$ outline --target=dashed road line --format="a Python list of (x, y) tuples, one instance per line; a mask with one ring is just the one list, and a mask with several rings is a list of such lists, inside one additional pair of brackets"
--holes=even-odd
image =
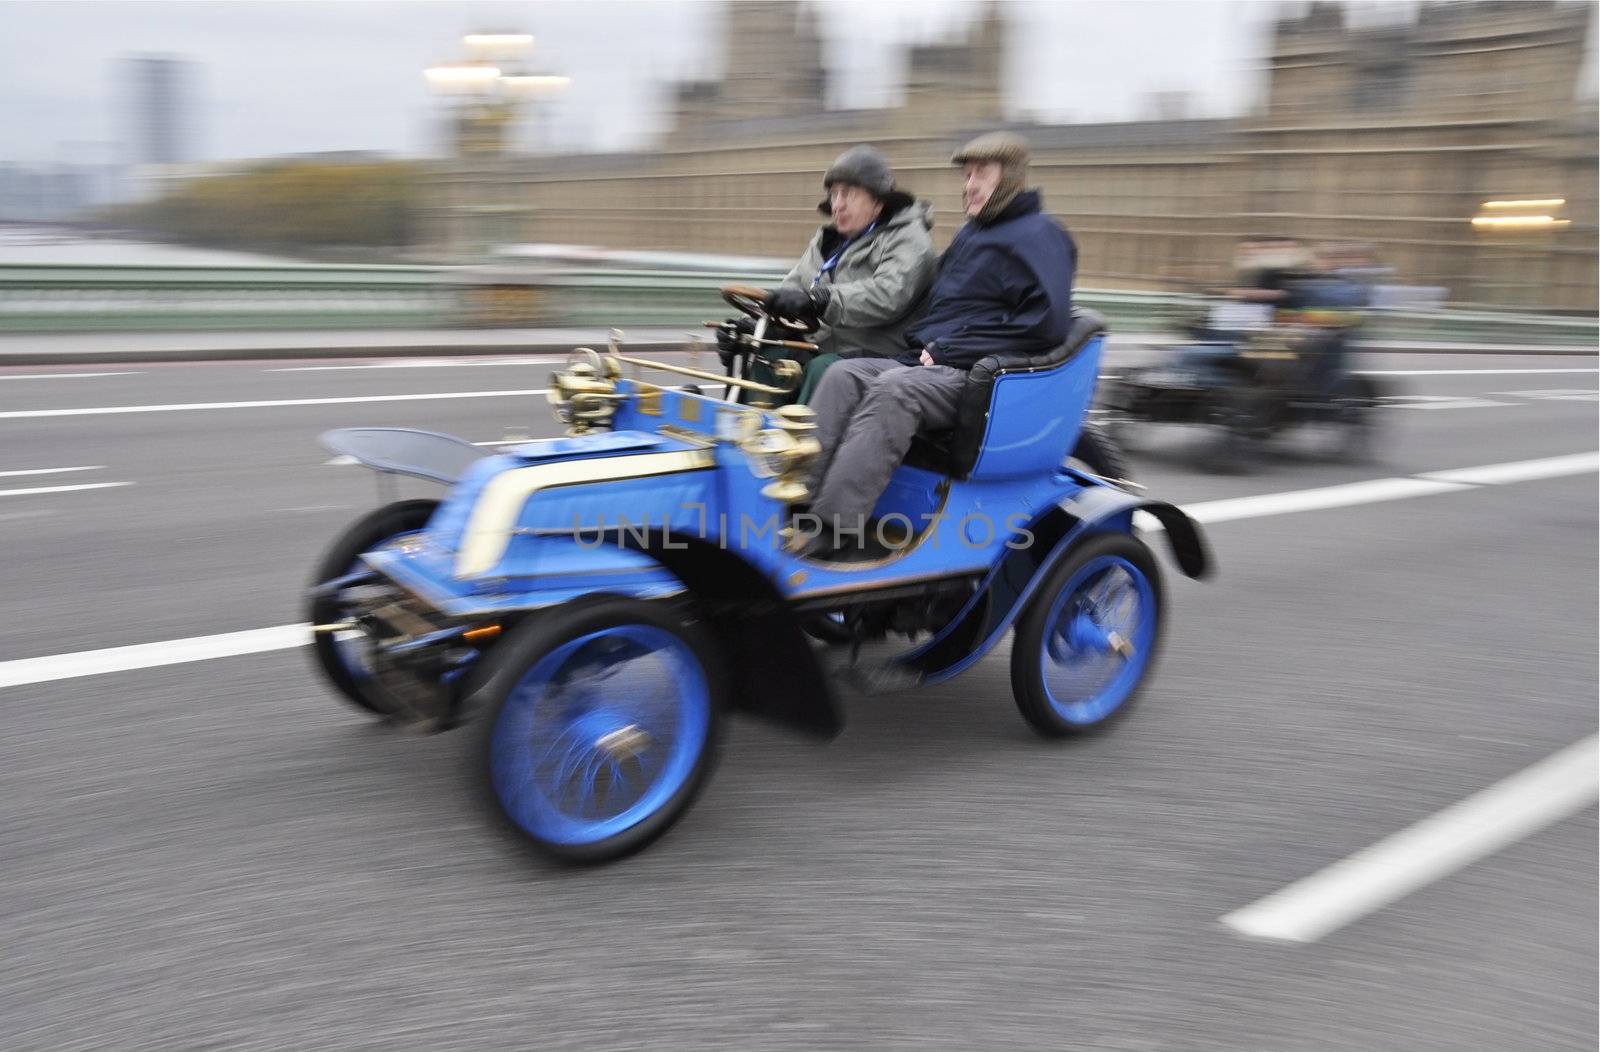
[(0, 477), (12, 477), (77, 472), (92, 470), (103, 470), (105, 466), (98, 465), (96, 466), (78, 466), (54, 468), (44, 468), (0, 471)]
[(1311, 943), (1465, 866), (1595, 803), (1600, 796), (1600, 741), (1593, 735), (1367, 848), (1224, 917), (1220, 923), (1239, 934), (1256, 938)]
[(31, 374), (10, 374), (0, 373), (0, 380), (31, 380), (77, 378), (141, 375), (143, 371), (119, 371), (115, 372), (70, 372)]
[(1305, 490), (1226, 498), (1185, 506), (1184, 510), (1196, 521), (1207, 524), (1301, 512), (1378, 503), (1473, 488), (1465, 483), (1404, 477), (1393, 477)]
[(1358, 370), (1356, 375), (1387, 376), (1460, 376), (1505, 375), (1566, 374), (1591, 374), (1600, 373), (1600, 368), (1498, 368), (1464, 369), (1408, 370)]
[(46, 487), (6, 489), (0, 489), (0, 497), (11, 496), (47, 494), (123, 487), (135, 485), (130, 481), (112, 482)]
[(1531, 460), (1502, 463), (1427, 473), (1416, 477), (1423, 479), (1480, 486), (1485, 486), (1552, 478), (1600, 470), (1600, 451)]
[(530, 357), (526, 358), (482, 359), (397, 359), (373, 363), (285, 367), (275, 367), (262, 370), (269, 372), (306, 372), (446, 368), (515, 366), (560, 364), (568, 360), (563, 357)]
[(1523, 404), (1473, 396), (1449, 395), (1392, 395), (1384, 396), (1378, 408), (1390, 409), (1447, 410), (1504, 407)]
[(309, 624), (300, 624), (259, 629), (4, 662), (0, 664), (0, 688), (117, 672), (131, 671), (162, 666), (295, 648), (310, 643)]
[[(358, 404), (460, 399), (479, 399), (546, 395), (547, 388), (513, 390), (448, 392), (243, 401), (188, 403), (0, 411), (0, 420), (170, 412)], [(701, 389), (721, 387), (721, 383), (690, 385)]]
[(418, 401), (452, 399), (473, 399), (545, 395), (546, 388), (518, 390), (453, 392), (290, 399), (95, 407), (9, 411), (0, 412), (0, 419), (29, 419), (58, 417), (262, 408)]

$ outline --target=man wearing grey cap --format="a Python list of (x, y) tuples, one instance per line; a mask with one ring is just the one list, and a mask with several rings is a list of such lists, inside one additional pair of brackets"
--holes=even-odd
[(825, 374), (812, 401), (822, 452), (813, 468), (811, 513), (823, 529), (798, 541), (809, 554), (826, 554), (846, 532), (857, 536), (917, 433), (954, 426), (958, 401), (971, 366), (992, 353), (1046, 353), (1063, 342), (1069, 329), (1076, 248), (1068, 232), (1043, 212), (1040, 193), (1025, 188), (1029, 146), (1020, 136), (1000, 131), (974, 139), (955, 153), (951, 163), (963, 166), (965, 223), (940, 261), (925, 309), (906, 333), (899, 359), (860, 359), (841, 362)]
[(835, 160), (822, 178), (827, 195), (817, 209), (831, 220), (817, 230), (804, 254), (779, 287), (768, 294), (767, 309), (776, 317), (822, 323), (814, 337), (820, 353), (807, 364), (797, 401), (806, 403), (824, 370), (842, 357), (893, 356), (903, 352), (902, 333), (906, 320), (931, 283), (937, 260), (931, 240), (932, 206), (896, 187), (894, 174), (886, 157), (873, 146), (853, 146)]

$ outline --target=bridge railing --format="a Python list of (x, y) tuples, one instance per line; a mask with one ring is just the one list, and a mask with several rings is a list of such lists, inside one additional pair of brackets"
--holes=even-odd
[[(307, 265), (282, 266), (0, 265), (0, 333), (94, 331), (357, 329), (420, 329), (453, 327), (688, 326), (729, 313), (716, 294), (722, 284), (741, 283), (772, 287), (784, 276), (776, 269), (622, 269), (614, 265), (486, 267)], [(1455, 343), (1595, 349), (1598, 340), (1596, 318), (1473, 310), (1383, 310), (1371, 311), (1364, 334), (1369, 341)], [(1105, 315), (1114, 333), (1159, 333), (1206, 307), (1198, 295), (1080, 288), (1074, 298)]]

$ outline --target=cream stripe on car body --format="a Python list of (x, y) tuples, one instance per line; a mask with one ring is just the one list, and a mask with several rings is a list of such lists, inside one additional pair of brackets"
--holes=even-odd
[(493, 568), (504, 555), (513, 528), (527, 500), (540, 490), (562, 486), (671, 474), (714, 467), (715, 457), (711, 450), (688, 450), (558, 462), (503, 472), (490, 481), (479, 496), (466, 525), (455, 568), (457, 578), (477, 576)]

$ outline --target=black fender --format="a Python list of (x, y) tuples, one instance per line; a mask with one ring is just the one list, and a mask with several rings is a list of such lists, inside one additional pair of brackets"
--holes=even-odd
[(657, 527), (648, 531), (606, 530), (609, 540), (652, 557), (681, 580), (696, 599), (696, 612), (706, 619), (718, 643), (732, 690), (731, 704), (736, 709), (818, 738), (830, 738), (842, 731), (843, 721), (835, 693), (786, 598), (749, 562), (711, 541)]
[(347, 456), (382, 473), (409, 475), (449, 485), (454, 484), (472, 463), (488, 455), (486, 451), (463, 439), (437, 433), (405, 428), (343, 428), (326, 432), (318, 439), (324, 447), (335, 454)]
[(1085, 536), (1115, 528), (1111, 524), (1138, 511), (1148, 512), (1161, 523), (1177, 566), (1186, 576), (1200, 580), (1213, 573), (1213, 562), (1198, 526), (1177, 506), (1105, 485), (1092, 485), (1065, 499), (1038, 516), (1028, 528), (1029, 542), (1004, 549), (1000, 560), (956, 617), (927, 643), (899, 660), (925, 682), (937, 682), (963, 671), (991, 649), (1025, 607), (1040, 579)]

